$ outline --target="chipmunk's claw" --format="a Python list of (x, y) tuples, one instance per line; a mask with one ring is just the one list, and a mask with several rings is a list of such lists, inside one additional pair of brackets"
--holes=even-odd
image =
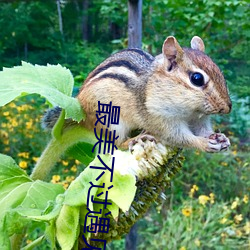
[(138, 143), (143, 147), (144, 147), (144, 145), (147, 140), (153, 142), (157, 143), (156, 142), (156, 141), (155, 137), (148, 134), (142, 134), (137, 136), (132, 140), (130, 141), (128, 146), (129, 146), (130, 153), (131, 152), (133, 152), (133, 146)]
[(214, 133), (209, 136), (209, 152), (215, 152), (226, 151), (230, 146), (230, 142), (229, 140), (224, 134), (220, 133)]

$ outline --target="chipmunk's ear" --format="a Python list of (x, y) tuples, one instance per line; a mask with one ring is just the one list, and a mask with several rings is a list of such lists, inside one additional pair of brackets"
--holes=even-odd
[(184, 52), (183, 51), (176, 39), (175, 37), (171, 36), (169, 36), (164, 42), (162, 49), (162, 52), (165, 57), (171, 62), (173, 61), (177, 61), (181, 60)]
[(191, 48), (194, 49), (199, 50), (203, 52), (205, 51), (205, 46), (203, 41), (200, 37), (196, 36), (194, 36), (191, 41)]

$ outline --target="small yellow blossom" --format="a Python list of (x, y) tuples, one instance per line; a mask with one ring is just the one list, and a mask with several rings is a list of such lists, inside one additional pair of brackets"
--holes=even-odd
[(182, 246), (179, 250), (186, 250), (186, 247)]
[(32, 160), (35, 162), (37, 162), (39, 158), (40, 157), (32, 157)]
[(237, 196), (235, 200), (232, 204), (231, 207), (231, 209), (235, 209), (239, 204), (239, 199)]
[(28, 129), (32, 129), (33, 125), (33, 123), (31, 119), (30, 121), (26, 122), (26, 128)]
[(214, 193), (210, 193), (209, 195), (210, 199), (210, 203), (213, 204), (215, 201), (215, 197)]
[(228, 220), (228, 219), (224, 217), (225, 218), (223, 218), (220, 220), (220, 224), (225, 224)]
[(68, 166), (69, 163), (67, 161), (63, 160), (62, 159), (62, 163), (64, 166)]
[(189, 207), (184, 208), (182, 210), (182, 214), (187, 217), (189, 217), (192, 213), (192, 209)]
[(236, 232), (236, 236), (241, 237), (243, 233), (242, 232), (242, 231), (237, 229)]
[(76, 178), (73, 176), (67, 176), (66, 179), (67, 182), (71, 182)]
[(200, 204), (202, 204), (204, 206), (210, 199), (208, 196), (204, 195), (200, 195), (198, 198)]
[(197, 247), (200, 247), (201, 245), (201, 243), (199, 239), (197, 237), (194, 242)]
[(77, 168), (76, 165), (73, 165), (70, 170), (74, 172), (77, 172)]
[(238, 214), (240, 215), (235, 215), (234, 218), (235, 223), (238, 224), (243, 220), (243, 218), (242, 214)]
[(68, 182), (64, 182), (63, 185), (64, 189), (66, 190), (68, 188), (69, 184)]
[(237, 150), (233, 150), (232, 153), (234, 156), (237, 155)]
[(75, 160), (75, 164), (79, 165), (80, 164), (82, 163), (78, 160)]
[(8, 111), (4, 111), (6, 112), (3, 112), (4, 117), (5, 116), (9, 116), (9, 112)]
[(197, 185), (193, 185), (189, 193), (189, 196), (192, 198), (195, 192), (199, 190), (199, 187)]
[(222, 234), (221, 232), (221, 237), (224, 238), (228, 237), (227, 236), (227, 234), (223, 232)]
[(16, 108), (16, 104), (13, 102), (8, 105), (12, 108)]
[(250, 222), (248, 221), (247, 221), (244, 227), (244, 230), (246, 234), (250, 234)]
[(244, 195), (243, 200), (243, 201), (246, 205), (249, 201), (249, 199), (248, 195)]
[(28, 160), (29, 156), (29, 152), (22, 152), (18, 153), (19, 158), (20, 157), (27, 158)]
[(221, 162), (221, 165), (226, 167), (227, 165), (228, 167), (228, 163), (226, 162)]
[(61, 175), (53, 175), (52, 178), (51, 182), (54, 183), (58, 183), (59, 182), (61, 177), (59, 176)]
[(28, 167), (28, 163), (25, 161), (21, 161), (20, 163), (19, 161), (19, 165), (22, 169), (26, 169)]
[(0, 134), (2, 138), (8, 138), (9, 136), (7, 132), (3, 130), (0, 130)]
[(12, 120), (11, 123), (12, 127), (17, 127), (18, 125), (18, 124), (16, 120)]

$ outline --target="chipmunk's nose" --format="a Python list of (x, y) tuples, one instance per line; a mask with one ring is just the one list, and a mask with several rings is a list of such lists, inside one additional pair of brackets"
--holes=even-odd
[(230, 112), (232, 108), (232, 104), (231, 99), (224, 107), (219, 110), (219, 113), (223, 114), (227, 114), (230, 113)]

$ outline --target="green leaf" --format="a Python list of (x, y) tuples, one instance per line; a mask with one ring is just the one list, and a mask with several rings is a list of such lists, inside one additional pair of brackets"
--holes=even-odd
[(57, 121), (52, 130), (52, 134), (54, 138), (59, 139), (61, 138), (63, 128), (65, 120), (65, 111), (66, 110), (62, 109), (61, 113)]
[(30, 178), (29, 178), (25, 176), (18, 176), (16, 177), (12, 177), (5, 180), (1, 180), (0, 183), (0, 202), (2, 198), (3, 198), (15, 188), (23, 183), (27, 182), (31, 182)]
[(0, 181), (3, 180), (14, 177), (21, 176), (25, 176), (28, 178), (27, 174), (18, 166), (14, 160), (14, 159), (9, 156), (2, 154), (0, 154)]
[(44, 97), (54, 106), (59, 106), (65, 110), (66, 114), (66, 118), (71, 118), (74, 120), (79, 121), (83, 119), (84, 117), (83, 111), (80, 104), (76, 98), (71, 97), (73, 89), (74, 80), (70, 71), (64, 67), (60, 65), (49, 65), (45, 66), (33, 65), (22, 61), (22, 66), (17, 66), (13, 68), (4, 68), (2, 72), (0, 72), (0, 106), (5, 105), (19, 96), (36, 93)]
[(75, 243), (78, 237), (79, 227), (79, 218), (80, 208), (78, 207), (74, 207), (66, 205), (64, 205), (61, 211), (59, 216), (56, 221), (56, 237), (62, 249), (67, 250), (71, 250)]
[(44, 235), (41, 236), (26, 246), (20, 249), (23, 250), (31, 250), (38, 246), (43, 242), (45, 237), (44, 236)]
[(93, 154), (92, 151), (93, 145), (88, 143), (83, 142), (79, 142), (68, 149), (66, 153), (70, 156), (80, 161), (87, 166), (89, 163), (93, 161), (96, 155), (95, 151)]
[(55, 200), (56, 196), (64, 192), (64, 188), (60, 185), (51, 183), (48, 183), (38, 180), (34, 182), (33, 182), (28, 191), (26, 196), (23, 201), (20, 205), (21, 208), (29, 209), (36, 209), (42, 212), (47, 206), (48, 201), (53, 200)]
[[(87, 203), (88, 191), (90, 187), (90, 183), (88, 182), (92, 181), (94, 185), (98, 185), (103, 181), (100, 179), (97, 181), (95, 181), (96, 177), (103, 171), (101, 170), (94, 170), (87, 167), (70, 185), (68, 189), (66, 190), (64, 204), (66, 204), (72, 206), (79, 206), (86, 205)], [(93, 187), (90, 191), (90, 195), (94, 195), (95, 196), (98, 189)], [(92, 209), (92, 203), (90, 203), (90, 207), (88, 208)]]

